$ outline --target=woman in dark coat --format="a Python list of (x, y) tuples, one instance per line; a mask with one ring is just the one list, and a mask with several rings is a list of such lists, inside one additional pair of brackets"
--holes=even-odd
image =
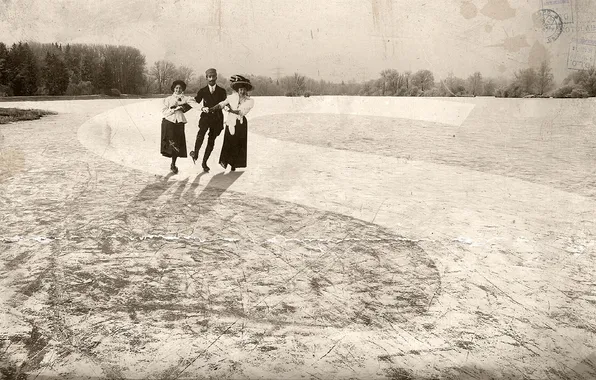
[(172, 83), (171, 90), (173, 94), (164, 99), (162, 109), (161, 138), (161, 154), (166, 157), (171, 157), (171, 164), (170, 169), (174, 174), (178, 174), (178, 169), (175, 164), (178, 157), (187, 157), (187, 152), (185, 132), (185, 123), (187, 122), (184, 113), (188, 111), (191, 107), (189, 103), (196, 105), (194, 98), (183, 95), (187, 85), (181, 80), (177, 80)]
[(253, 87), (248, 79), (239, 75), (235, 75), (231, 77), (231, 87), (235, 92), (213, 108), (224, 108), (225, 130), (223, 145), (221, 151), (219, 162), (225, 169), (229, 164), (233, 172), (237, 168), (245, 168), (247, 165), (247, 121), (245, 115), (254, 107), (254, 100), (250, 97), (248, 93)]

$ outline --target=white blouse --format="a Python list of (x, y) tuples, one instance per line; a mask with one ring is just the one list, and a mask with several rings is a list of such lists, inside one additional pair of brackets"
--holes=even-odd
[(188, 104), (194, 107), (199, 105), (194, 98), (189, 96), (172, 94), (172, 95), (167, 97), (163, 99), (162, 115), (165, 119), (171, 122), (176, 123), (187, 123), (183, 110), (174, 110), (169, 107), (178, 106), (184, 104)]
[(223, 101), (218, 104), (222, 107), (229, 106), (231, 110), (236, 110), (240, 111), (238, 115), (233, 113), (224, 111), (224, 120), (225, 124), (232, 127), (236, 125), (236, 121), (242, 121), (243, 117), (254, 107), (254, 101), (251, 97), (246, 97), (241, 101), (238, 93), (235, 92), (230, 95)]

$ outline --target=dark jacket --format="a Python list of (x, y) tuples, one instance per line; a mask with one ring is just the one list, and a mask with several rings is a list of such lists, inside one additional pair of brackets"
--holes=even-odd
[[(200, 89), (199, 90), (195, 98), (196, 102), (199, 103), (203, 100), (203, 106), (210, 108), (221, 102), (227, 98), (227, 94), (225, 90), (221, 87), (216, 84), (214, 93), (211, 95), (208, 85)], [(214, 123), (223, 123), (223, 114), (221, 110), (216, 111), (212, 111), (208, 113), (201, 113), (199, 123), (203, 122)]]

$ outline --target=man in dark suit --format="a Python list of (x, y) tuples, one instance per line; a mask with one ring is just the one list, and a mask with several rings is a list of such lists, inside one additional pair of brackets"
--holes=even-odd
[(205, 150), (202, 165), (204, 171), (209, 172), (210, 168), (207, 165), (207, 161), (214, 147), (216, 137), (223, 131), (223, 114), (221, 110), (210, 110), (210, 108), (227, 99), (227, 92), (221, 87), (216, 84), (217, 78), (217, 74), (216, 69), (210, 68), (205, 72), (208, 85), (200, 89), (195, 98), (197, 103), (203, 102), (202, 112), (199, 121), (199, 130), (196, 138), (194, 150), (189, 153), (194, 163), (198, 159), (199, 151), (203, 142), (206, 133), (209, 131), (207, 144)]

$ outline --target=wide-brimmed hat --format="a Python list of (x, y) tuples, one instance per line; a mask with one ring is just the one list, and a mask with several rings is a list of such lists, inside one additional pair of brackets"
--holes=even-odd
[(243, 87), (247, 89), (247, 91), (252, 91), (253, 87), (249, 79), (241, 75), (233, 75), (230, 79), (232, 90), (233, 88), (236, 92), (241, 87)]
[(171, 88), (172, 93), (177, 85), (180, 85), (182, 89), (182, 91), (185, 91), (186, 87), (187, 86), (185, 82), (181, 80), (176, 80), (172, 83)]

